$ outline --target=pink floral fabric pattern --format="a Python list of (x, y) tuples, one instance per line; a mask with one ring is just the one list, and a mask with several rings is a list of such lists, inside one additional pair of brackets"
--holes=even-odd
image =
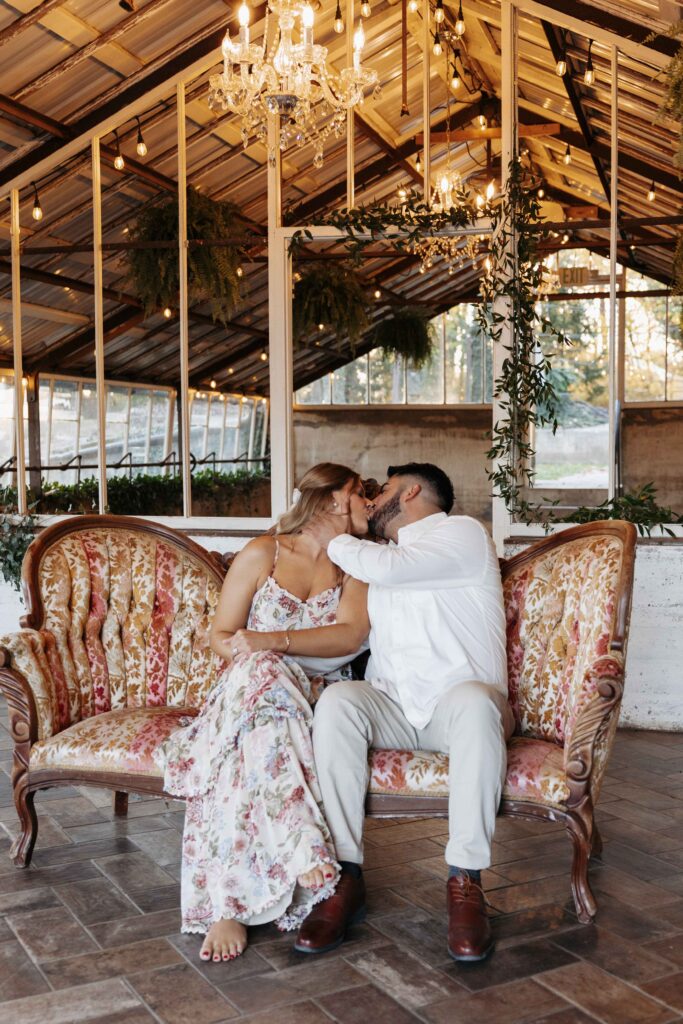
[[(187, 726), (178, 730), (161, 749), (157, 758), (164, 766), (164, 787), (167, 792), (187, 798), (182, 871), (182, 931), (203, 933), (220, 918), (235, 918), (244, 923), (276, 919), (281, 929), (296, 928), (315, 903), (331, 894), (336, 882), (328, 883), (315, 893), (297, 885), (297, 876), (329, 862), (336, 865), (334, 848), (323, 813), (311, 742), (313, 692), (310, 679), (294, 658), (268, 651), (239, 656), (223, 673), (198, 716)], [(257, 630), (309, 628), (334, 623), (341, 590), (339, 586), (305, 601), (298, 600), (269, 577), (253, 598), (247, 628)], [(333, 671), (325, 682), (339, 676)]]

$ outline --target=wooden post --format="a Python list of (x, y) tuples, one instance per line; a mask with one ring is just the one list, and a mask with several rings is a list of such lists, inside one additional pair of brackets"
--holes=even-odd
[(184, 82), (177, 84), (177, 135), (178, 159), (179, 270), (180, 382), (179, 396), (180, 400), (179, 435), (183, 439), (180, 448), (182, 473), (183, 515), (190, 518), (192, 513), (190, 434), (189, 409), (189, 335), (188, 300), (187, 191), (186, 144), (185, 117), (185, 89)]
[(618, 124), (618, 50), (616, 46), (611, 46), (611, 155), (610, 188), (610, 256), (609, 308), (610, 312), (608, 340), (609, 418), (608, 473), (608, 498), (613, 498), (617, 491), (617, 443), (619, 407), (617, 381), (617, 304), (618, 210), (618, 147), (619, 143)]
[(23, 516), (27, 513), (23, 408), (22, 324), (20, 264), (20, 213), (18, 188), (11, 191), (11, 259), (13, 348), (14, 385), (16, 476), (18, 512)]
[(100, 158), (100, 136), (94, 136), (91, 144), (92, 166), (93, 226), (94, 313), (96, 380), (98, 429), (98, 491), (99, 499), (98, 510), (100, 514), (105, 514), (108, 505), (107, 488), (106, 445), (106, 407), (107, 403), (104, 358), (103, 264), (102, 237), (101, 163)]
[(39, 497), (42, 492), (41, 463), (41, 438), (39, 392), (39, 377), (37, 373), (27, 374), (28, 440), (29, 486), (35, 497)]

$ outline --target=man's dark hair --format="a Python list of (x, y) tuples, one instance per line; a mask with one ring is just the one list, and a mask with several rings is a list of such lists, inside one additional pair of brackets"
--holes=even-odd
[(414, 462), (398, 466), (389, 466), (387, 473), (388, 478), (396, 476), (411, 476), (415, 478), (431, 491), (436, 504), (445, 512), (450, 512), (455, 499), (454, 489), (451, 480), (443, 470), (433, 464)]

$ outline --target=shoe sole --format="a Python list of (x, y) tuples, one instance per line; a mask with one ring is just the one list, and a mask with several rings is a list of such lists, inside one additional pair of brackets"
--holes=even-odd
[(367, 908), (364, 906), (349, 920), (344, 931), (339, 939), (332, 943), (320, 948), (312, 948), (304, 946), (300, 946), (295, 942), (293, 949), (300, 953), (314, 955), (329, 952), (339, 947), (345, 939), (348, 928), (354, 925), (362, 923), (365, 919), (367, 914)]
[(448, 947), (448, 953), (452, 959), (458, 962), (480, 962), (488, 958), (493, 951), (495, 945), (492, 943), (483, 954), (477, 956), (475, 955), (466, 955), (456, 954)]

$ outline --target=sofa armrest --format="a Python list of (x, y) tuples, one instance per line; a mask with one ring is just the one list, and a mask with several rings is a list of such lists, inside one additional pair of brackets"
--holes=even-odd
[[(22, 742), (26, 741), (30, 745), (37, 740), (47, 738), (59, 731), (58, 699), (43, 636), (33, 629), (24, 629), (17, 632), (0, 636), (0, 687), (7, 698), (10, 709), (10, 722), (14, 736), (13, 714), (16, 719)], [(19, 736), (15, 734), (15, 742), (19, 742)]]
[[(614, 651), (597, 659), (585, 674), (582, 684), (582, 692), (578, 699), (578, 710), (566, 733), (565, 742), (564, 761), (570, 793), (568, 803), (569, 807), (577, 807), (589, 796), (596, 801), (602, 778), (616, 730), (624, 683), (624, 657), (620, 652)], [(583, 693), (587, 697), (581, 701)]]

